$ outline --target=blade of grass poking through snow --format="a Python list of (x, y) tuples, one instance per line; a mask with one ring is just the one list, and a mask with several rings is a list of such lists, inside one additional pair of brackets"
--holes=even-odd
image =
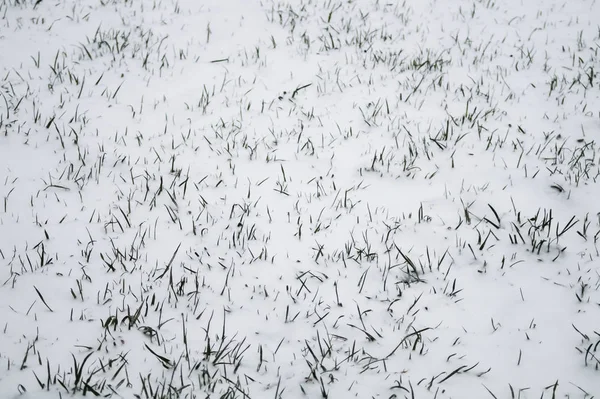
[(180, 242), (175, 250), (172, 255), (169, 261), (165, 267), (164, 271), (154, 280), (156, 281), (162, 279), (171, 269), (172, 264), (181, 246), (181, 244)]
[(420, 336), (420, 334), (431, 329), (430, 327), (428, 327), (418, 330), (406, 335), (396, 346), (385, 358), (386, 359), (390, 358), (400, 347), (412, 337), (415, 336)]
[(172, 365), (172, 364), (171, 360), (165, 357), (158, 354), (153, 350), (145, 343), (144, 345), (148, 351), (158, 359), (163, 367), (166, 369), (170, 369)]
[(488, 205), (488, 206), (492, 211), (496, 219), (498, 228), (501, 224), (501, 221), (499, 216), (495, 209), (489, 204)]
[(498, 399), (496, 395), (486, 386), (483, 383), (482, 385), (486, 390), (494, 399)]
[(46, 302), (46, 301), (43, 296), (37, 288), (35, 285), (34, 288), (38, 296), (41, 300), (42, 302), (50, 312), (54, 312)]
[(311, 86), (312, 84), (313, 83), (310, 83), (303, 85), (296, 88), (292, 93), (292, 94), (291, 98), (293, 99), (300, 91), (305, 89)]

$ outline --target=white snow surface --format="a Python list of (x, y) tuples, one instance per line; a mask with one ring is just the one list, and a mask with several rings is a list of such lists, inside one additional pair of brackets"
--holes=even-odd
[(600, 185), (600, 3), (596, 0), (552, 1), (438, 0), (0, 0), (0, 398), (110, 397), (115, 398), (600, 398)]

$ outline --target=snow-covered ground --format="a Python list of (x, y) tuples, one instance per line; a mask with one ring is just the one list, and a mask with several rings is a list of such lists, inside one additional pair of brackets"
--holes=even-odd
[(57, 398), (92, 396), (120, 398), (589, 398), (600, 395), (600, 186), (600, 1), (383, 0), (0, 0), (0, 398)]

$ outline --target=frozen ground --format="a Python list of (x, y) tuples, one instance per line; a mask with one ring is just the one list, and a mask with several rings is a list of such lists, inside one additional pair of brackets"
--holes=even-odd
[(188, 0), (0, 0), (0, 398), (58, 398), (92, 396), (120, 398), (588, 398), (600, 396), (600, 261), (596, 243), (600, 234), (600, 88), (600, 1), (482, 1)]

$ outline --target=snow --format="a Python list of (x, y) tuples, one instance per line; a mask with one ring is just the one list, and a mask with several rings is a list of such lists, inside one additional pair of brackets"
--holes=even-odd
[(51, 398), (93, 396), (120, 398), (339, 398), (591, 398), (600, 395), (600, 208), (598, 133), (600, 129), (600, 4), (594, 1), (433, 1), (209, 0), (68, 0), (64, 1), (0, 0), (0, 369), (0, 398)]

